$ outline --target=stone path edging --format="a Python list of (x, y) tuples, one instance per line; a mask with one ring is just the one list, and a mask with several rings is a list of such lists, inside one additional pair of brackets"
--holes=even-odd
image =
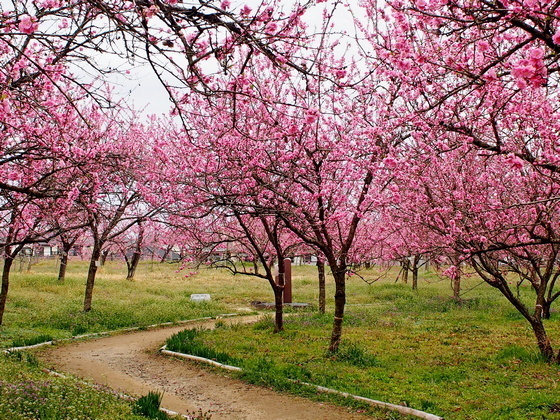
[[(339, 395), (348, 398), (367, 403), (373, 406), (379, 407), (398, 412), (405, 415), (411, 415), (426, 420), (444, 420), (442, 417), (408, 407), (393, 404), (371, 399), (324, 387), (304, 382), (294, 380), (290, 380), (291, 382), (296, 383), (314, 388), (321, 392)], [(160, 349), (160, 353), (167, 355), (200, 362), (231, 371), (242, 371), (242, 368), (223, 364), (210, 359), (188, 354), (167, 350), (166, 345), (165, 345)]]

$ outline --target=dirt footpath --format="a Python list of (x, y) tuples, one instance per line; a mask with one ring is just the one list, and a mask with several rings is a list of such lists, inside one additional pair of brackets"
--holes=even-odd
[[(370, 417), (350, 412), (346, 409), (274, 392), (268, 389), (250, 385), (201, 369), (191, 362), (176, 360), (159, 354), (158, 350), (169, 336), (186, 328), (201, 326), (211, 327), (213, 322), (199, 323), (116, 335), (67, 345), (55, 346), (39, 353), (38, 357), (54, 370), (63, 373), (67, 373), (105, 385), (117, 391), (134, 396), (144, 395), (153, 390), (164, 391), (162, 407), (183, 414), (199, 410), (211, 413), (213, 420), (246, 420), (283, 419), (328, 420), (365, 419)], [(230, 322), (240, 322), (238, 317)]]

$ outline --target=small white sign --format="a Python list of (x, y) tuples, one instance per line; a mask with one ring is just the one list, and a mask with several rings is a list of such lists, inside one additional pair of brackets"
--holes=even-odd
[(210, 294), (191, 294), (190, 298), (192, 302), (193, 301), (197, 302), (206, 301), (210, 301), (211, 299)]

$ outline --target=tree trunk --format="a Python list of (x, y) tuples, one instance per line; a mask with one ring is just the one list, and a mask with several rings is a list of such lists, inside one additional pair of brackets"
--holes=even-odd
[(128, 271), (127, 269), (127, 280), (133, 280), (135, 275), (136, 270), (138, 266), (139, 262), (141, 258), (141, 252), (135, 251), (132, 256), (132, 257), (129, 263), (127, 260)]
[(545, 319), (550, 319), (551, 313), (551, 307), (552, 301), (544, 300), (543, 299), (542, 310), (542, 318)]
[(324, 314), (326, 309), (326, 288), (325, 267), (325, 263), (322, 259), (318, 259), (316, 264), (317, 264), (318, 273), (319, 287), (319, 312)]
[[(542, 320), (543, 302), (542, 297), (537, 296), (536, 309), (540, 306), (541, 310), (535, 310), (533, 314), (530, 313), (529, 309), (521, 300), (516, 297), (515, 293), (511, 290), (507, 281), (499, 272), (492, 271), (492, 267), (488, 269), (489, 266), (483, 258), (472, 260), (476, 264), (471, 265), (484, 280), (491, 286), (497, 288), (518, 311), (530, 324), (534, 333), (542, 357), (549, 363), (560, 363), (560, 353), (555, 355), (551, 343), (544, 326)], [(485, 272), (491, 276), (484, 275)]]
[(34, 256), (33, 255), (35, 251), (34, 248), (32, 254), (28, 256), (27, 270), (25, 271), (28, 273), (32, 272), (31, 271), (32, 264)]
[(345, 306), (346, 301), (345, 292), (346, 269), (341, 269), (333, 270), (331, 265), (331, 270), (332, 270), (335, 282), (335, 295), (334, 299), (335, 307), (333, 325), (330, 343), (328, 350), (330, 353), (334, 353), (338, 352), (342, 333), (342, 328)]
[(548, 336), (541, 318), (537, 315), (538, 316), (533, 317), (530, 323), (537, 341), (540, 352), (544, 359), (549, 363), (560, 363), (559, 357), (554, 354), (550, 340)]
[(410, 262), (408, 258), (404, 258), (401, 263), (402, 267), (403, 275), (403, 282), (404, 284), (408, 284), (408, 278), (410, 266)]
[(138, 223), (139, 229), (138, 235), (137, 237), (134, 252), (130, 261), (127, 260), (128, 273), (127, 274), (127, 280), (133, 280), (135, 275), (136, 270), (142, 255), (142, 247), (144, 240), (143, 241), (144, 235), (144, 225), (140, 222)]
[(3, 325), (3, 319), (9, 286), (9, 280), (10, 272), (14, 259), (13, 255), (7, 255), (4, 260), (4, 263), (2, 273), (2, 281), (0, 295), (0, 325)]
[(461, 299), (460, 297), (461, 287), (461, 276), (459, 272), (452, 280), (453, 298), (458, 301), (462, 300)]
[[(100, 254), (97, 258), (98, 261), (99, 259), (99, 266), (104, 266), (106, 262), (109, 252), (109, 250), (104, 250), (104, 251), (100, 253)], [(99, 257), (100, 255), (100, 259)]]
[(274, 287), (275, 309), (275, 326), (274, 331), (275, 333), (283, 331), (283, 288), (277, 286)]
[(280, 255), (278, 259), (278, 276), (276, 284), (273, 288), (275, 300), (275, 328), (274, 333), (278, 332), (283, 331), (283, 296), (285, 280), (285, 273), (284, 262)]
[(84, 312), (89, 312), (92, 307), (92, 303), (93, 291), (97, 269), (100, 264), (101, 246), (96, 244), (93, 249), (87, 276), (85, 295), (84, 302)]
[(168, 258), (170, 251), (171, 253), (172, 248), (173, 247), (169, 246), (164, 249), (159, 261), (160, 263), (164, 263), (167, 259), (167, 256)]
[(68, 255), (64, 250), (60, 257), (60, 264), (58, 277), (58, 281), (60, 282), (64, 282), (67, 268), (68, 259)]
[(412, 289), (414, 290), (418, 290), (418, 273), (419, 269), (418, 267), (420, 260), (420, 256), (416, 255), (417, 256), (414, 256), (411, 270), (412, 272)]
[(75, 242), (64, 242), (62, 248), (62, 252), (60, 256), (60, 263), (58, 279), (59, 282), (64, 282), (66, 273), (69, 253), (74, 243)]

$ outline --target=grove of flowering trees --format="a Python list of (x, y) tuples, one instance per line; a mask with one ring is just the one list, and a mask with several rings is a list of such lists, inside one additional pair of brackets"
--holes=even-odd
[[(345, 286), (352, 264), (379, 259), (419, 263), (421, 257), (436, 260), (454, 281), (455, 298), (459, 298), (461, 272), (467, 265), (506, 298), (530, 324), (541, 352), (548, 362), (560, 363), (560, 352), (545, 328), (553, 304), (560, 294), (558, 256), (560, 248), (558, 217), (560, 159), (559, 146), (558, 54), (560, 50), (560, 11), (558, 4), (546, 1), (414, 0), (368, 0), (345, 6), (333, 0), (286, 4), (279, 1), (243, 2), (228, 1), (122, 0), (28, 0), (4, 6), (0, 15), (0, 148), (0, 238), (4, 259), (0, 308), (0, 324), (6, 302), (11, 262), (26, 243), (58, 239), (65, 249), (81, 237), (93, 244), (83, 310), (91, 310), (95, 275), (103, 252), (112, 247), (125, 254), (131, 279), (142, 244), (177, 245), (200, 258), (225, 245), (258, 261), (263, 272), (227, 265), (230, 269), (266, 279), (272, 287), (276, 305), (276, 330), (282, 330), (282, 263), (276, 281), (273, 265), (296, 252), (314, 253), (328, 264), (336, 289), (329, 351), (336, 352), (341, 341), (346, 299)], [(170, 112), (153, 118), (138, 118), (133, 105), (111, 93), (111, 76), (133, 77), (129, 70), (140, 63), (150, 66), (170, 98)], [(529, 283), (534, 294), (531, 302), (519, 298), (511, 286), (512, 280)], [(338, 16), (354, 16), (354, 32), (348, 33), (336, 23)]]

